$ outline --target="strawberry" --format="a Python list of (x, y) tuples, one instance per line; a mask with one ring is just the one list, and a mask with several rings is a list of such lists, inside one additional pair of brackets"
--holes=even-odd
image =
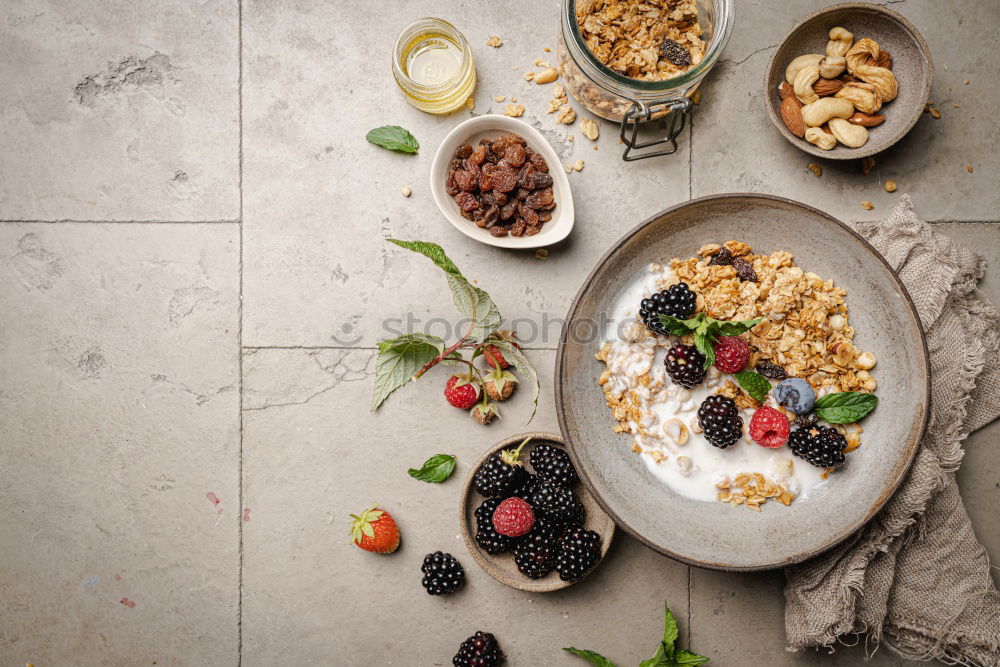
[(466, 375), (454, 375), (448, 379), (444, 393), (446, 399), (452, 406), (466, 410), (471, 409), (479, 399), (480, 393), (480, 389), (478, 383), (474, 382)]
[(518, 381), (516, 377), (511, 372), (495, 369), (489, 374), (484, 382), (484, 388), (486, 393), (492, 400), (499, 401), (505, 400), (511, 396)]
[(351, 514), (352, 522), (350, 534), (352, 543), (366, 551), (385, 554), (394, 552), (399, 547), (400, 535), (396, 523), (389, 513), (374, 505), (357, 515)]

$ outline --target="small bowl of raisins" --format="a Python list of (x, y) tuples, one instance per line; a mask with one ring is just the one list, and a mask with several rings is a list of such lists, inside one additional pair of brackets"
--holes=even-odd
[(458, 125), (444, 139), (435, 156), (431, 170), (431, 188), (435, 201), (448, 220), (463, 234), (485, 243), (505, 248), (537, 248), (560, 242), (568, 236), (574, 224), (574, 211), (568, 178), (555, 152), (538, 131), (521, 121), (502, 115), (485, 115), (470, 119)]

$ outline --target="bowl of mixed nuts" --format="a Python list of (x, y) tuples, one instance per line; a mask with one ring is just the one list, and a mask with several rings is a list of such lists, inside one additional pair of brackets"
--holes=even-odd
[(537, 248), (560, 242), (568, 236), (574, 224), (574, 210), (568, 179), (555, 152), (538, 131), (524, 122), (502, 115), (485, 115), (470, 119), (456, 126), (442, 141), (431, 166), (430, 185), (435, 201), (448, 221), (462, 233), (481, 242), (505, 248)]
[(794, 27), (772, 57), (765, 80), (765, 98), (769, 117), (784, 137), (801, 149), (813, 155), (831, 159), (858, 159), (883, 151), (901, 139), (917, 122), (927, 103), (933, 75), (933, 67), (926, 42), (913, 25), (900, 15), (881, 6), (867, 3), (844, 3), (825, 8), (807, 17)]

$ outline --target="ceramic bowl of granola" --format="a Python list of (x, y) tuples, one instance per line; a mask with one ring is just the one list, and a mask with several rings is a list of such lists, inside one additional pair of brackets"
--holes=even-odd
[(619, 526), (655, 550), (696, 566), (735, 570), (773, 569), (810, 558), (837, 544), (870, 520), (903, 480), (927, 422), (930, 378), (926, 344), (913, 304), (893, 270), (859, 234), (823, 212), (786, 199), (766, 195), (734, 194), (699, 198), (660, 213), (626, 234), (600, 260), (571, 304), (557, 354), (555, 388), (558, 420), (576, 470), (595, 498)]
[(798, 148), (815, 156), (838, 160), (863, 158), (885, 150), (905, 136), (921, 116), (929, 99), (933, 70), (929, 48), (918, 30), (904, 17), (880, 5), (853, 2), (830, 6), (806, 17), (793, 28), (776, 50), (766, 71), (764, 100), (770, 119), (781, 134)]
[(573, 229), (574, 210), (569, 181), (556, 153), (540, 133), (528, 124), (511, 117), (500, 115), (482, 115), (463, 121), (444, 138), (435, 155), (430, 172), (431, 192), (441, 212), (458, 231), (478, 241), (503, 248), (530, 249), (551, 245), (565, 239)]

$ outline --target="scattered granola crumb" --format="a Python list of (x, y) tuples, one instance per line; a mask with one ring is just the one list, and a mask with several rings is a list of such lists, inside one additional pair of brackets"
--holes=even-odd
[(971, 163), (966, 163), (966, 168), (967, 172), (971, 174), (972, 173), (974, 172), (974, 169)]
[(954, 103), (953, 106), (953, 108), (958, 109), (960, 108), (960, 105), (956, 103)]
[(592, 147), (594, 151), (597, 151), (598, 149), (598, 145), (596, 144), (595, 143)]
[(549, 103), (549, 107), (547, 113), (551, 114), (559, 110), (559, 109), (562, 104), (562, 99), (552, 99)]
[(551, 52), (551, 49), (548, 47), (544, 47), (543, 50), (544, 52), (549, 53)]
[(808, 166), (808, 170), (812, 172), (816, 177), (821, 177), (823, 172), (822, 171), (822, 167), (819, 165), (811, 162)]
[(506, 97), (502, 95), (499, 95), (494, 97), (495, 102), (500, 103), (504, 102), (506, 98)]
[(964, 85), (969, 85), (970, 81), (971, 80), (965, 79), (963, 82)]
[(925, 113), (929, 113), (933, 118), (937, 119), (941, 119), (941, 113), (934, 106), (932, 101), (926, 102), (925, 109), (924, 108)]
[(875, 208), (873, 203), (870, 201), (866, 200), (861, 202), (861, 208), (865, 209), (866, 210), (872, 210)]
[(535, 257), (540, 260), (546, 260), (549, 255), (549, 250), (544, 248), (540, 248), (535, 250)]
[(570, 142), (575, 142), (575, 136), (572, 134), (568, 134), (567, 137), (567, 141)]
[(599, 136), (599, 128), (596, 122), (589, 118), (585, 118), (580, 121), (581, 132), (592, 141), (596, 141)]
[(874, 168), (876, 164), (876, 160), (873, 156), (869, 156), (862, 159), (861, 163), (861, 167), (863, 174), (867, 175)]
[(503, 46), (503, 41), (497, 36), (491, 36), (487, 41), (485, 45), (496, 48)]
[(567, 94), (564, 86), (560, 83), (555, 83), (552, 88), (552, 93), (555, 98), (559, 98), (563, 99), (567, 98)]
[(527, 81), (531, 81), (535, 78), (535, 73), (532, 71), (526, 71), (524, 75), (524, 79)]
[(690, 99), (694, 104), (699, 105), (701, 101), (702, 91), (699, 89), (692, 94)]
[(517, 71), (518, 69), (519, 68), (515, 65), (513, 66), (512, 67), (512, 71)]
[(550, 63), (542, 58), (539, 58), (535, 60), (534, 65), (540, 67), (547, 68), (551, 67)]
[(932, 108), (930, 111), (930, 115), (934, 118), (936, 119), (940, 119), (941, 117), (941, 113), (936, 108)]
[(473, 97), (469, 97), (466, 101), (466, 106), (469, 110), (473, 110), (475, 107), (475, 101)]
[(576, 112), (570, 104), (562, 104), (559, 108), (556, 118), (557, 122), (569, 125), (575, 121), (576, 117)]
[(412, 193), (411, 187), (407, 186), (403, 186), (401, 191), (404, 197), (410, 197)]
[(578, 159), (574, 165), (573, 166), (574, 170), (578, 172), (583, 170), (585, 164), (583, 159)]
[(559, 74), (555, 68), (549, 67), (535, 74), (534, 78), (535, 84), (545, 84), (554, 82), (558, 78)]
[(516, 118), (522, 116), (525, 110), (524, 106), (520, 104), (506, 104), (503, 115)]
[(518, 101), (519, 100), (515, 97), (511, 97), (510, 100), (513, 103), (517, 103)]
[(897, 191), (897, 184), (892, 180), (887, 180), (884, 186), (885, 190), (890, 193)]

